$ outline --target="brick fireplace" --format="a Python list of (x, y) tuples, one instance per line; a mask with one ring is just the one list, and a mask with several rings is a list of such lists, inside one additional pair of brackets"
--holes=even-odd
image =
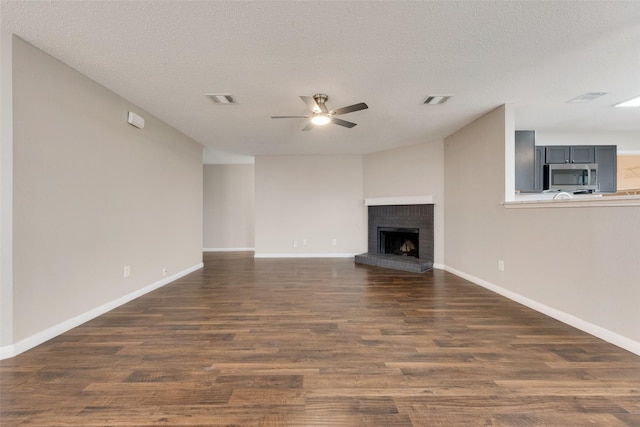
[[(385, 204), (368, 206), (368, 253), (356, 255), (354, 262), (358, 263), (413, 272), (423, 272), (433, 267), (434, 253), (434, 205), (430, 203), (418, 204), (392, 205)], [(415, 246), (413, 251), (398, 246), (408, 241)], [(394, 241), (390, 245), (388, 240)]]

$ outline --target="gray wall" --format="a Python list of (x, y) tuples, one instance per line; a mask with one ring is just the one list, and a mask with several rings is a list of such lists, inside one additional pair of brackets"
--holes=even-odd
[(203, 184), (204, 215), (203, 219), (204, 237), (203, 242), (205, 250), (248, 250), (254, 248), (254, 164), (243, 164), (241, 165), (204, 165)]
[[(202, 260), (202, 148), (199, 144), (57, 60), (15, 37), (13, 47), (13, 198), (13, 343), (33, 337), (104, 305), (136, 292), (167, 277), (198, 267)], [(146, 119), (146, 127), (141, 130), (126, 124), (127, 111), (135, 111)], [(125, 264), (131, 267), (130, 278), (122, 277)]]
[[(504, 130), (514, 126), (510, 108), (503, 106), (489, 113), (445, 139), (445, 237), (445, 257), (447, 268), (484, 286), (491, 288), (564, 321), (640, 354), (640, 274), (638, 268), (640, 261), (640, 206), (612, 206), (600, 207), (507, 209), (501, 205), (505, 195), (505, 155), (511, 142)], [(497, 270), (498, 259), (504, 261), (504, 272)]]

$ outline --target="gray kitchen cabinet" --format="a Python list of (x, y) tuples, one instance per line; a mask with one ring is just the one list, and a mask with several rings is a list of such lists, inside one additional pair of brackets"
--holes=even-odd
[(517, 192), (524, 193), (535, 192), (535, 131), (519, 130), (515, 132), (515, 188)]
[(605, 146), (595, 146), (595, 161), (598, 165), (598, 169), (599, 191), (605, 193), (617, 193), (617, 146), (613, 145), (607, 145)]
[(594, 163), (595, 159), (595, 151), (593, 146), (572, 146), (570, 152), (570, 163), (583, 163), (585, 164), (590, 163)]
[(570, 159), (570, 146), (546, 146), (546, 164), (553, 164), (568, 163)]
[(594, 146), (546, 146), (546, 164), (573, 163), (583, 164), (588, 163), (594, 163), (595, 159), (595, 153)]
[(609, 145), (589, 146), (585, 145), (573, 146), (535, 146), (535, 131), (515, 131), (515, 177), (516, 191), (523, 193), (538, 193), (544, 191), (545, 164), (569, 163), (584, 164), (598, 163), (598, 170), (599, 192), (606, 193), (617, 193), (617, 146)]

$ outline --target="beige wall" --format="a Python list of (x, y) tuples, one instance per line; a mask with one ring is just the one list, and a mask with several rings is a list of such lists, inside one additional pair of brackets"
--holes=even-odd
[(241, 165), (204, 165), (203, 181), (204, 203), (204, 216), (203, 220), (204, 236), (203, 242), (205, 250), (211, 250), (254, 249), (254, 164), (243, 164)]
[(371, 154), (364, 156), (363, 166), (364, 186), (364, 198), (418, 196), (431, 195), (435, 197), (434, 216), (434, 264), (442, 266), (444, 263), (444, 141), (434, 141)]
[(13, 289), (12, 285), (13, 279), (13, 214), (12, 210), (13, 196), (13, 168), (12, 164), (13, 152), (12, 59), (12, 35), (0, 30), (0, 348), (11, 345), (13, 341)]
[(491, 112), (445, 139), (445, 261), (447, 266), (472, 274), (494, 283), (498, 282), (500, 278), (496, 267), (498, 260), (504, 258), (504, 210), (500, 204), (504, 199), (505, 183), (504, 150), (505, 108), (502, 107)]
[(519, 294), (633, 341), (636, 353), (640, 351), (640, 275), (638, 268), (640, 260), (640, 207), (601, 207), (554, 209), (509, 209), (506, 216), (505, 270), (501, 285)]
[[(14, 239), (13, 324), (14, 342), (18, 342), (148, 286), (163, 278), (162, 269), (166, 267), (170, 276), (201, 264), (202, 233), (202, 146), (55, 59), (14, 37), (13, 51), (14, 148)], [(146, 119), (145, 129), (141, 130), (126, 124), (127, 111), (135, 111)], [(125, 265), (131, 265), (131, 276), (125, 279), (122, 272)]]
[[(256, 256), (282, 255), (287, 256), (332, 255), (337, 256), (365, 252), (364, 221), (362, 156), (258, 156), (255, 161), (255, 244)], [(292, 247), (295, 240), (298, 247)]]
[[(640, 210), (638, 206), (520, 209), (506, 209), (500, 204), (504, 197), (505, 146), (508, 142), (504, 131), (514, 121), (507, 108), (501, 106), (445, 139), (445, 237), (445, 259), (448, 268), (490, 288), (494, 286), (500, 291), (556, 317), (633, 351), (640, 352), (640, 285), (640, 274), (637, 267), (640, 262)], [(498, 259), (504, 260), (504, 273), (497, 270)]]

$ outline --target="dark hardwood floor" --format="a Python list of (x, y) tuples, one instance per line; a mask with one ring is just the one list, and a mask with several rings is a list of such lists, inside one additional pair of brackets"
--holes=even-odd
[(205, 268), (72, 330), (36, 348), (0, 363), (0, 424), (52, 426), (165, 425), (260, 426), (640, 426), (640, 357), (604, 342), (438, 269), (420, 275), (355, 264), (349, 259), (254, 260), (251, 253), (209, 253), (204, 256)]

